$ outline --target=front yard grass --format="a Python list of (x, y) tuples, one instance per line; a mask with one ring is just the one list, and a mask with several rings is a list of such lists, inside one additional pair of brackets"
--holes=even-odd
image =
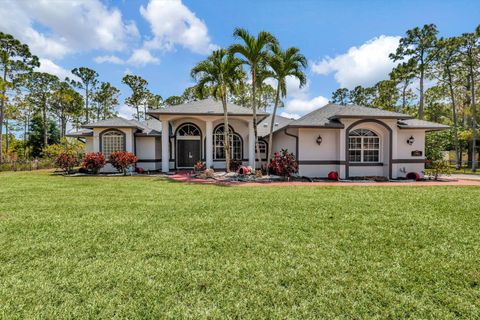
[(415, 318), (480, 318), (480, 187), (228, 187), (183, 184), (149, 177), (65, 177), (28, 172), (24, 173), (0, 173), (0, 319), (42, 318), (46, 319), (115, 318), (143, 319), (148, 318), (240, 318), (244, 319), (279, 318), (376, 318), (380, 319)]

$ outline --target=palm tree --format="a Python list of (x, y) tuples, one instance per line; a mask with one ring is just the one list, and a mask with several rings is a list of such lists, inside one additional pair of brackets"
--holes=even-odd
[(197, 80), (196, 90), (198, 95), (203, 98), (204, 93), (210, 90), (211, 95), (216, 99), (221, 100), (223, 106), (224, 118), (224, 138), (225, 162), (227, 173), (230, 168), (230, 132), (228, 122), (228, 117), (227, 102), (228, 92), (235, 92), (237, 82), (241, 81), (244, 76), (242, 68), (241, 70), (242, 61), (230, 54), (224, 49), (219, 49), (214, 51), (207, 59), (198, 63), (191, 71), (191, 76)]
[(269, 65), (272, 70), (271, 77), (277, 81), (276, 95), (274, 107), (272, 115), (269, 136), (268, 150), (267, 157), (269, 162), (271, 159), (272, 149), (273, 131), (277, 109), (280, 99), (280, 97), (285, 98), (287, 94), (287, 90), (286, 81), (287, 77), (292, 77), (299, 80), (299, 87), (302, 88), (306, 83), (306, 76), (302, 69), (307, 68), (307, 60), (304, 55), (300, 54), (299, 49), (295, 47), (291, 47), (284, 51), (278, 46), (274, 46), (272, 49), (272, 54), (268, 60)]
[(278, 43), (277, 39), (269, 32), (262, 31), (258, 33), (257, 37), (255, 37), (249, 33), (245, 28), (236, 28), (233, 34), (236, 38), (243, 40), (243, 44), (234, 44), (229, 47), (230, 53), (242, 56), (241, 60), (242, 64), (248, 65), (250, 67), (252, 88), (252, 112), (254, 131), (254, 137), (256, 148), (256, 153), (260, 155), (259, 148), (257, 130), (256, 99), (257, 73), (263, 63), (267, 61), (269, 49), (273, 46), (277, 45)]

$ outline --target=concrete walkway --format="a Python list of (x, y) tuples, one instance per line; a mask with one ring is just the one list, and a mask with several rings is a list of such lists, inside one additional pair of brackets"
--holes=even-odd
[(437, 181), (423, 181), (413, 182), (409, 181), (401, 182), (403, 181), (387, 182), (342, 182), (332, 181), (312, 182), (265, 182), (261, 183), (257, 182), (234, 182), (222, 181), (211, 179), (197, 179), (186, 173), (181, 172), (167, 177), (175, 181), (192, 183), (216, 185), (227, 186), (252, 187), (255, 186), (281, 186), (285, 187), (290, 186), (346, 186), (344, 187), (353, 186), (480, 186), (480, 179), (474, 179), (470, 180), (466, 179), (460, 179), (453, 176)]

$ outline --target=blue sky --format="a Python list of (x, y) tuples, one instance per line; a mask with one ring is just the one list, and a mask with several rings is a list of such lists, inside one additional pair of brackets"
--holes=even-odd
[(4, 1), (0, 9), (0, 30), (11, 34), (30, 45), (32, 51), (42, 59), (42, 69), (64, 77), (72, 67), (87, 66), (99, 71), (101, 81), (109, 81), (122, 91), (120, 113), (128, 117), (131, 111), (123, 105), (123, 99), (130, 94), (127, 88), (121, 84), (121, 78), (128, 72), (140, 75), (148, 80), (151, 91), (164, 97), (181, 94), (184, 88), (193, 84), (189, 74), (191, 67), (217, 46), (227, 46), (233, 42), (232, 32), (235, 27), (241, 26), (254, 33), (264, 29), (273, 33), (284, 47), (298, 46), (309, 61), (308, 86), (300, 91), (293, 80), (289, 82), (289, 94), (285, 109), (280, 111), (287, 115), (301, 115), (325, 104), (333, 90), (341, 86), (370, 85), (386, 77), (393, 64), (387, 57), (407, 29), (429, 23), (435, 23), (444, 37), (472, 31), (479, 23), (480, 1), (285, 1), (236, 1), (218, 0), (198, 1), (162, 0), (154, 1), (142, 0), (108, 1), (93, 0), (85, 1)]

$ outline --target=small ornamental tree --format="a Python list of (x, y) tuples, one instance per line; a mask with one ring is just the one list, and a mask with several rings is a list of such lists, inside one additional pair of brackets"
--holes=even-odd
[(293, 153), (289, 153), (287, 149), (283, 149), (279, 152), (276, 152), (273, 157), (268, 167), (274, 174), (286, 177), (289, 177), (298, 172), (298, 164)]
[(78, 158), (76, 154), (66, 151), (64, 151), (59, 153), (55, 159), (55, 165), (59, 168), (60, 168), (67, 174), (76, 166), (79, 164)]
[(124, 175), (126, 175), (128, 168), (129, 168), (137, 163), (138, 159), (137, 158), (133, 153), (124, 151), (117, 151), (119, 152), (115, 152), (111, 153), (110, 158), (110, 162), (119, 172), (123, 172)]
[(83, 167), (90, 171), (92, 171), (95, 175), (99, 170), (104, 167), (106, 163), (105, 158), (103, 154), (99, 152), (92, 152), (90, 153), (86, 153), (85, 157), (83, 161)]

